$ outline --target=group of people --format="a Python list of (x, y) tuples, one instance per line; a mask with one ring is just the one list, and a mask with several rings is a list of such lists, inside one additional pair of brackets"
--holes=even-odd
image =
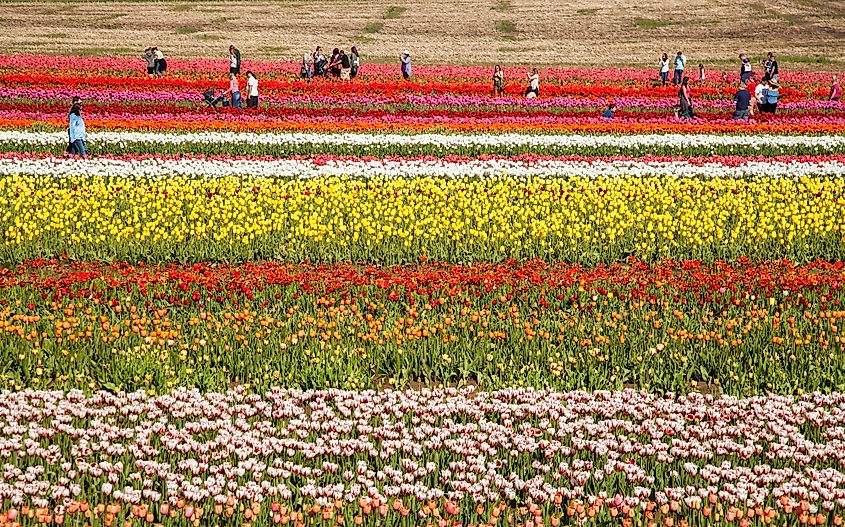
[(144, 54), (141, 58), (145, 60), (147, 65), (147, 69), (146, 71), (149, 78), (160, 78), (164, 77), (167, 67), (167, 63), (163, 53), (156, 47), (149, 47), (144, 50)]
[(323, 51), (321, 46), (318, 46), (313, 53), (305, 53), (302, 58), (300, 73), (300, 77), (310, 82), (313, 77), (330, 77), (345, 80), (353, 79), (357, 76), (360, 65), (360, 57), (356, 46), (352, 46), (348, 55), (344, 49), (334, 48), (329, 58), (327, 58)]
[[(229, 68), (228, 73), (229, 85), (227, 89), (218, 94), (213, 86), (203, 93), (203, 98), (208, 105), (216, 109), (216, 104), (221, 103), (225, 106), (241, 109), (243, 99), (239, 77), (241, 73), (242, 60), (241, 53), (234, 45), (229, 45)], [(246, 108), (258, 108), (258, 80), (255, 74), (251, 71), (246, 71)]]

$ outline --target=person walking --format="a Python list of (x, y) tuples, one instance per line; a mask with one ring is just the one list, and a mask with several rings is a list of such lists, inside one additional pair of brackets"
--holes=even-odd
[(69, 115), (68, 122), (68, 128), (69, 140), (68, 153), (72, 155), (77, 155), (84, 158), (88, 156), (86, 145), (87, 138), (85, 124), (81, 115), (82, 103), (78, 98), (75, 98), (76, 103), (72, 105)]
[(350, 73), (350, 79), (354, 79), (357, 76), (360, 65), (360, 57), (356, 46), (352, 46), (350, 54), (350, 62), (351, 66)]
[(155, 75), (159, 78), (163, 78), (167, 69), (167, 63), (164, 54), (157, 47), (153, 47), (152, 50), (154, 54), (154, 71)]
[(673, 84), (676, 85), (680, 84), (682, 81), (686, 64), (686, 58), (682, 51), (678, 51), (678, 52), (674, 60), (674, 67)]
[(149, 47), (144, 50), (144, 55), (142, 57), (146, 62), (147, 67), (146, 70), (148, 78), (153, 79), (156, 75), (155, 67), (156, 63), (155, 54), (152, 47)]
[(253, 72), (251, 71), (247, 71), (247, 85), (246, 83), (248, 97), (247, 102), (247, 108), (258, 108), (258, 81)]
[(747, 88), (747, 86), (743, 81), (740, 85), (738, 90), (733, 97), (735, 104), (735, 110), (733, 114), (733, 120), (750, 120), (751, 104), (751, 95)]
[(666, 86), (668, 81), (668, 77), (670, 66), (668, 56), (665, 52), (659, 60), (658, 64), (660, 68), (660, 78), (662, 86)]
[(496, 65), (494, 69), (493, 78), (493, 97), (504, 96), (504, 74), (501, 65)]
[(231, 107), (240, 109), (241, 95), (239, 87), (239, 83), (236, 75), (233, 73), (229, 75), (230, 81), (228, 90), (222, 95), (231, 95)]
[(832, 83), (829, 95), (829, 101), (840, 101), (840, 88), (838, 78), (835, 74), (832, 78)]
[(527, 76), (529, 84), (526, 90), (525, 94), (526, 98), (535, 98), (539, 97), (539, 77), (538, 70), (534, 67)]
[(678, 93), (680, 106), (679, 117), (684, 118), (692, 118), (693, 116), (691, 96), (691, 90), (689, 86), (689, 77), (683, 77), (681, 85)]
[(230, 60), (229, 65), (229, 73), (232, 74), (239, 75), (241, 68), (241, 52), (233, 45), (229, 45), (229, 56)]
[(345, 50), (340, 50), (339, 60), (341, 69), (340, 70), (340, 78), (343, 80), (350, 80), (351, 76), (350, 72), (351, 68), (351, 62), (349, 56), (345, 52)]
[(739, 57), (741, 61), (740, 72), (740, 81), (747, 84), (753, 74), (752, 68), (752, 64), (749, 58), (744, 54), (740, 54)]
[(408, 50), (404, 50), (400, 56), (400, 68), (402, 76), (405, 80), (409, 80), (411, 76), (412, 72), (411, 61), (411, 55)]
[(313, 56), (309, 53), (305, 53), (302, 58), (302, 62), (300, 74), (300, 78), (307, 79), (308, 84), (311, 82), (312, 74)]

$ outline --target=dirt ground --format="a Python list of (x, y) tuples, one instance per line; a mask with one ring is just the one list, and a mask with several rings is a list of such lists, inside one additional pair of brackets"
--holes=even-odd
[(365, 62), (393, 62), (402, 48), (412, 50), (416, 64), (509, 64), (605, 66), (610, 65), (653, 65), (659, 52), (673, 53), (682, 48), (692, 63), (704, 62), (712, 68), (734, 67), (738, 52), (750, 52), (756, 59), (769, 50), (777, 51), (782, 64), (797, 64), (805, 68), (842, 69), (845, 65), (845, 0), (614, 0), (349, 0), (250, 2), (209, 1), (181, 3), (142, 0), (129, 2), (94, 1), (5, 3), (0, 16), (0, 48), (5, 53), (36, 53), (89, 55), (136, 55), (148, 45), (158, 45), (171, 57), (225, 57), (229, 42), (237, 44), (246, 58), (293, 59), (318, 44), (330, 48), (357, 45)]

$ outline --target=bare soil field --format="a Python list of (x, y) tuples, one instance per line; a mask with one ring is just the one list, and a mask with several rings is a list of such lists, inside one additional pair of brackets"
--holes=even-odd
[(777, 51), (782, 64), (800, 64), (802, 68), (840, 69), (845, 63), (845, 0), (780, 0), (773, 2), (738, 0), (562, 0), (386, 0), (242, 2), (212, 1), (178, 3), (141, 0), (128, 2), (94, 1), (71, 2), (43, 1), (4, 3), (0, 18), (0, 48), (5, 53), (20, 53), (133, 56), (149, 45), (157, 45), (170, 57), (226, 58), (229, 43), (237, 44), (246, 59), (295, 59), (319, 44), (325, 48), (358, 46), (364, 62), (396, 61), (401, 49), (411, 49), (416, 64), (509, 64), (602, 66), (615, 65), (653, 65), (659, 53), (684, 49), (691, 63), (705, 62), (711, 69), (734, 68), (738, 52), (749, 52), (757, 61), (767, 50)]

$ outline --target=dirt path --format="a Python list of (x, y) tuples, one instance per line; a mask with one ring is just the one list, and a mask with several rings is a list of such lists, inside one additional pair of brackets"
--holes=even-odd
[(134, 55), (148, 45), (158, 45), (173, 57), (224, 57), (229, 43), (234, 41), (249, 58), (292, 59), (320, 44), (326, 47), (358, 45), (366, 62), (394, 61), (401, 48), (412, 49), (417, 63), (458, 64), (566, 64), (592, 66), (633, 64), (652, 65), (658, 53), (685, 50), (691, 62), (732, 68), (740, 50), (758, 55), (769, 50), (778, 50), (781, 62), (837, 70), (845, 65), (845, 0), (781, 0), (775, 3), (738, 0), (616, 0), (611, 7), (604, 0), (366, 0), (306, 2), (298, 0), (271, 2), (233, 2), (156, 3), (143, 0), (135, 2), (32, 2), (5, 4), (0, 19), (0, 49), (7, 53), (48, 53), (98, 55)]

